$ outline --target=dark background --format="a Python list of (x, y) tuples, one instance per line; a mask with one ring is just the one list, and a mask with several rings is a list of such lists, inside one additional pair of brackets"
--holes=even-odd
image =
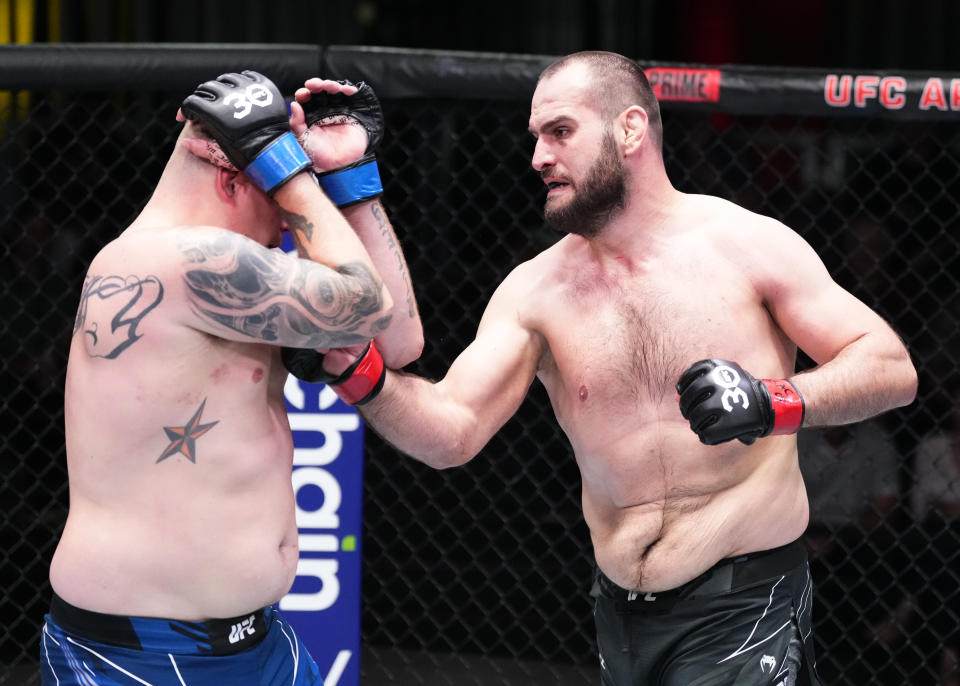
[(64, 0), (52, 4), (37, 0), (34, 42), (265, 42), (371, 45), (418, 48), (544, 54), (560, 54), (585, 49), (613, 50), (641, 60), (880, 69), (960, 69), (960, 41), (955, 40), (960, 18), (960, 3), (951, 0), (907, 1), (897, 0), (506, 0), (459, 2), (448, 0), (364, 0), (263, 2), (255, 0)]
[[(857, 119), (719, 116), (666, 108), (669, 175), (682, 190), (712, 193), (783, 220), (810, 240), (839, 281), (896, 324), (915, 356), (922, 377), (919, 402), (885, 417), (899, 456), (901, 505), (872, 536), (857, 526), (848, 540), (832, 536), (833, 557), (818, 557), (816, 627), (822, 669), (831, 684), (937, 685), (944, 644), (958, 645), (956, 616), (937, 614), (956, 600), (959, 522), (929, 530), (904, 509), (915, 480), (913, 460), (919, 440), (951, 417), (952, 401), (938, 386), (960, 357), (958, 126)], [(363, 622), (365, 683), (595, 684), (596, 663), (586, 586), (591, 569), (589, 541), (579, 509), (579, 474), (537, 383), (525, 405), (478, 459), (461, 469), (437, 472), (397, 456), (371, 436), (365, 469)], [(951, 40), (960, 15), (960, 2), (697, 1), (547, 0), (471, 3), (430, 1), (255, 2), (251, 0), (38, 0), (11, 17), (19, 42), (357, 45), (546, 55), (605, 48), (645, 61), (839, 68), (960, 73), (960, 48)], [(66, 511), (62, 423), (62, 379), (69, 326), (85, 261), (135, 214), (153, 185), (172, 134), (168, 117), (183, 93), (151, 93), (149, 82), (139, 92), (31, 93), (28, 117), (8, 119), (0, 144), (0, 224), (3, 228), (0, 342), (4, 424), (0, 554), (1, 587), (0, 683), (25, 684), (6, 664), (35, 673), (37, 624), (47, 604), (46, 568)], [(529, 169), (528, 103), (475, 100), (466, 76), (463, 97), (385, 101), (388, 131), (381, 159), (390, 182), (384, 198), (407, 253), (425, 320), (427, 348), (418, 370), (437, 377), (467, 342), (492, 289), (511, 267), (556, 237), (541, 225), (542, 187)], [(886, 621), (911, 598), (919, 599), (910, 615), (879, 640)], [(502, 659), (532, 666), (513, 682), (504, 677)], [(586, 669), (584, 678), (558, 676), (563, 665)], [(865, 244), (871, 230), (882, 236), (878, 248)], [(480, 677), (480, 663), (499, 677)]]

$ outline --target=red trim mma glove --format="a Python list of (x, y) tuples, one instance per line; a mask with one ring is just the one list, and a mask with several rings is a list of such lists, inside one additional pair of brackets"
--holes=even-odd
[(353, 405), (362, 405), (373, 399), (382, 389), (387, 374), (382, 358), (373, 341), (370, 341), (358, 358), (345, 370), (339, 375), (330, 374), (323, 369), (324, 355), (310, 349), (283, 347), (281, 354), (282, 360), (286, 369), (297, 378), (312, 383), (324, 383), (331, 387), (344, 402)]
[(715, 445), (735, 438), (749, 446), (756, 438), (797, 432), (802, 424), (804, 413), (804, 400), (792, 383), (784, 379), (756, 379), (734, 362), (717, 359), (706, 359), (691, 365), (681, 376), (676, 388), (680, 396), (679, 403), (682, 416), (689, 421), (691, 428), (705, 445)]

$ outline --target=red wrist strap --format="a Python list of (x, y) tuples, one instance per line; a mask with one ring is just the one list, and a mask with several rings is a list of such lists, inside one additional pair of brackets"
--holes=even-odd
[(360, 405), (372, 400), (382, 389), (386, 374), (382, 357), (372, 340), (366, 351), (355, 364), (349, 377), (340, 383), (331, 383), (330, 386), (342, 400), (351, 405)]
[(767, 388), (770, 395), (772, 407), (774, 414), (774, 425), (769, 435), (779, 435), (796, 433), (801, 427), (804, 414), (804, 402), (798, 390), (787, 379), (761, 379)]

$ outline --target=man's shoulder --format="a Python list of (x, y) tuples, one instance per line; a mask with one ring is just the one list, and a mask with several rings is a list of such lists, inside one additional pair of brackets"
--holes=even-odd
[(756, 226), (761, 227), (773, 225), (784, 226), (778, 220), (770, 216), (759, 213), (735, 202), (718, 196), (702, 194), (686, 194), (685, 211), (695, 216), (700, 216), (712, 220), (704, 222), (704, 225), (718, 228), (735, 229), (739, 226)]
[(158, 264), (170, 259), (176, 260), (196, 246), (220, 241), (247, 240), (239, 234), (226, 228), (205, 225), (138, 226), (136, 230), (129, 229), (101, 248), (94, 261), (142, 261)]
[(514, 292), (514, 295), (527, 294), (531, 296), (539, 296), (548, 291), (554, 286), (562, 282), (564, 273), (577, 263), (577, 257), (571, 253), (569, 242), (564, 238), (532, 257), (514, 266), (504, 280), (501, 286)]
[(555, 275), (557, 259), (554, 246), (531, 258), (514, 266), (496, 288), (487, 304), (484, 314), (485, 318), (508, 316), (514, 321), (530, 322), (536, 319), (548, 303), (557, 301), (555, 290), (558, 280)]
[(698, 242), (703, 250), (723, 252), (727, 250), (742, 251), (746, 254), (751, 254), (758, 250), (762, 251), (793, 246), (799, 237), (795, 231), (776, 218), (758, 213), (728, 200), (719, 197), (706, 195), (694, 195), (689, 198), (678, 223), (683, 230), (680, 234), (688, 241)]
[[(171, 226), (167, 227), (140, 227), (133, 231), (128, 229), (102, 247), (88, 264), (85, 280), (88, 288), (103, 284), (113, 287), (117, 284), (154, 283), (163, 290), (165, 301), (173, 296), (172, 288), (190, 265), (199, 261), (204, 261), (212, 254), (229, 249), (219, 241), (230, 241), (232, 237), (243, 239), (240, 235), (226, 229), (204, 226)], [(219, 249), (209, 246), (222, 245)]]

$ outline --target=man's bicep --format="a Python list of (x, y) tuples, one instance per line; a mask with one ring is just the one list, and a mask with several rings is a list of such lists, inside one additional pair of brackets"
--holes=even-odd
[(401, 373), (389, 374), (382, 393), (361, 410), (369, 426), (399, 450), (435, 468), (448, 468), (464, 464), (475, 457), (517, 409), (535, 375), (536, 367), (533, 350), (524, 343), (525, 331), (509, 326), (484, 327), (477, 337), (456, 359), (442, 380), (434, 383), (417, 376)]
[(521, 326), (516, 321), (506, 320), (483, 323), (475, 339), (457, 358), (445, 377), (438, 384), (439, 390), (475, 417), (478, 431), (488, 440), (518, 409), (536, 375), (543, 345), (539, 335)]
[(381, 321), (383, 304), (379, 284), (364, 264), (347, 265), (335, 270), (269, 249), (239, 235), (224, 232), (195, 239), (180, 246), (185, 259), (180, 273), (192, 325), (213, 335), (231, 340), (307, 348), (340, 347), (369, 340), (386, 323)]
[(768, 306), (778, 325), (791, 340), (817, 363), (821, 364), (832, 359), (845, 347), (865, 335), (889, 329), (884, 321), (862, 301), (836, 283), (812, 248), (801, 240), (791, 246), (790, 260), (780, 272), (765, 295)]

